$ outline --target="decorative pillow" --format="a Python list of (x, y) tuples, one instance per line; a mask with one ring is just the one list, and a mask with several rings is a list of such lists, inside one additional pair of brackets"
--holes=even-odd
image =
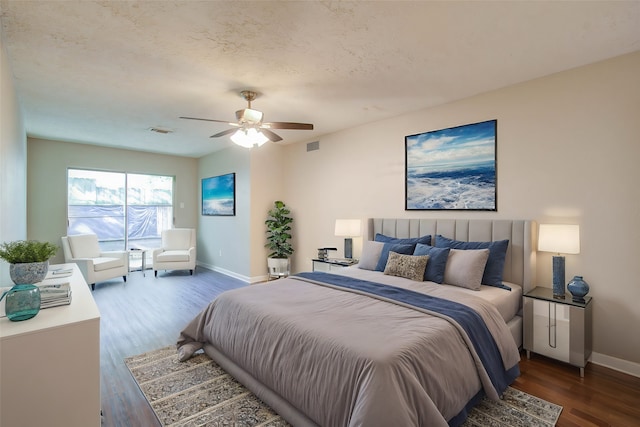
[(405, 244), (415, 244), (420, 243), (430, 245), (431, 243), (431, 235), (425, 235), (420, 237), (414, 238), (396, 238), (388, 236), (378, 233), (376, 233), (374, 240), (380, 242), (390, 243)]
[(474, 290), (479, 290), (481, 285), (483, 274), (489, 255), (489, 249), (466, 250), (450, 249), (448, 260), (445, 270), (444, 277), (444, 283)]
[(486, 265), (482, 280), (482, 284), (509, 289), (511, 289), (502, 283), (506, 253), (509, 244), (509, 240), (505, 240), (489, 242), (469, 242), (459, 241), (447, 238), (440, 235), (435, 235), (436, 247), (448, 247), (454, 249), (468, 250), (469, 249), (489, 249), (489, 258)]
[(422, 255), (428, 255), (430, 258), (425, 270), (424, 280), (434, 282), (440, 284), (444, 282), (444, 274), (449, 254), (450, 248), (439, 248), (419, 243), (412, 254), (417, 256)]
[(389, 252), (392, 251), (401, 254), (412, 255), (415, 248), (415, 244), (404, 244), (384, 243), (378, 262), (375, 269), (377, 271), (384, 271), (388, 260)]
[(358, 264), (358, 268), (369, 270), (376, 270), (376, 267), (381, 255), (382, 250), (385, 244), (381, 242), (370, 241), (368, 240), (364, 242), (362, 251), (360, 259)]
[(423, 281), (426, 267), (428, 264), (429, 256), (427, 255), (421, 256), (403, 255), (392, 251), (389, 255), (387, 263), (383, 273), (386, 275), (391, 275), (405, 278), (416, 281)]

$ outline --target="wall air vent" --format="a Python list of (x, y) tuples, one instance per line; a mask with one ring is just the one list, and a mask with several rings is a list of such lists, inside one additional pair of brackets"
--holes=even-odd
[(318, 150), (319, 150), (319, 141), (315, 141), (307, 144), (307, 152)]
[(151, 127), (147, 130), (154, 132), (162, 134), (167, 134), (175, 132), (171, 129), (160, 127)]

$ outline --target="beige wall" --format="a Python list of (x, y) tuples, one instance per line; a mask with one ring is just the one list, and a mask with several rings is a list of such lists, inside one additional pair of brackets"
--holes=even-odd
[[(581, 254), (566, 256), (566, 280), (579, 273), (590, 285), (594, 303), (594, 360), (600, 363), (640, 373), (640, 335), (634, 331), (640, 326), (640, 311), (637, 306), (640, 299), (640, 250), (637, 245), (640, 240), (640, 168), (636, 165), (640, 159), (640, 53), (635, 53), (389, 120), (379, 122), (321, 137), (319, 151), (307, 152), (304, 143), (286, 148), (286, 198), (296, 214), (296, 270), (310, 269), (318, 246), (336, 245), (342, 254), (343, 240), (332, 235), (335, 218), (400, 217), (532, 218), (540, 223), (576, 223), (581, 225)], [(404, 211), (404, 136), (489, 119), (498, 119), (498, 212)], [(537, 277), (540, 285), (551, 287), (551, 254), (539, 253)], [(624, 361), (634, 362), (626, 367)]]
[(239, 147), (231, 147), (203, 157), (198, 160), (198, 168), (199, 180), (197, 185), (199, 205), (201, 207), (201, 179), (236, 172), (236, 216), (202, 216), (199, 212), (199, 231), (198, 235), (199, 243), (198, 261), (205, 266), (245, 280), (251, 275), (250, 268), (250, 253), (249, 249), (250, 239), (250, 217), (249, 213), (251, 189), (250, 152)]
[[(60, 245), (60, 237), (66, 235), (67, 207), (67, 168), (86, 168), (113, 171), (149, 174), (175, 175), (174, 213), (175, 227), (195, 227), (197, 223), (198, 203), (197, 180), (197, 160), (193, 158), (170, 156), (108, 148), (81, 144), (28, 138), (28, 183), (27, 187), (28, 225), (29, 237), (53, 242)], [(51, 262), (62, 262), (64, 258), (60, 249)]]
[[(17, 96), (14, 89), (13, 76), (0, 33), (0, 242), (27, 239), (27, 224), (26, 220), (27, 210), (26, 194), (27, 152), (26, 136), (24, 128), (23, 116)], [(0, 259), (0, 281), (6, 284), (9, 280), (8, 264)]]
[(200, 216), (199, 223), (199, 250), (198, 259), (201, 264), (212, 269), (228, 274), (249, 282), (266, 280), (267, 269), (266, 265), (265, 230), (264, 224), (266, 213), (271, 207), (274, 201), (283, 197), (283, 177), (281, 163), (282, 147), (275, 144), (267, 144), (259, 149), (249, 150), (235, 146), (210, 154), (199, 159), (198, 166), (200, 179), (232, 172), (236, 172), (236, 215), (232, 217)]

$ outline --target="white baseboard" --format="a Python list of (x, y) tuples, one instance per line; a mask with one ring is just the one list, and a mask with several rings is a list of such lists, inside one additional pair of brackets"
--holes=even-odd
[(590, 358), (590, 362), (599, 365), (630, 375), (640, 378), (640, 364), (622, 359), (617, 358), (599, 353), (593, 352)]
[(211, 265), (206, 263), (198, 262), (197, 265), (208, 269), (234, 278), (250, 284), (266, 281), (268, 277), (267, 275), (255, 277), (251, 277), (239, 274), (234, 272), (217, 266)]

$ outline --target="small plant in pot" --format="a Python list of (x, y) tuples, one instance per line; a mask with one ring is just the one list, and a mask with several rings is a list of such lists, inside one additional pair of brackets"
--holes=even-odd
[(6, 260), (10, 265), (10, 276), (12, 281), (16, 284), (32, 284), (44, 280), (48, 271), (49, 260), (56, 252), (58, 247), (51, 243), (32, 240), (21, 240), (19, 241), (7, 242), (0, 244), (0, 258)]
[(269, 276), (283, 277), (289, 275), (290, 269), (289, 257), (293, 254), (294, 250), (289, 240), (292, 238), (291, 231), (291, 226), (293, 219), (290, 215), (290, 211), (282, 201), (274, 201), (274, 207), (268, 213), (268, 217), (265, 223), (267, 230), (267, 243), (265, 246), (271, 251), (268, 256), (268, 260)]

